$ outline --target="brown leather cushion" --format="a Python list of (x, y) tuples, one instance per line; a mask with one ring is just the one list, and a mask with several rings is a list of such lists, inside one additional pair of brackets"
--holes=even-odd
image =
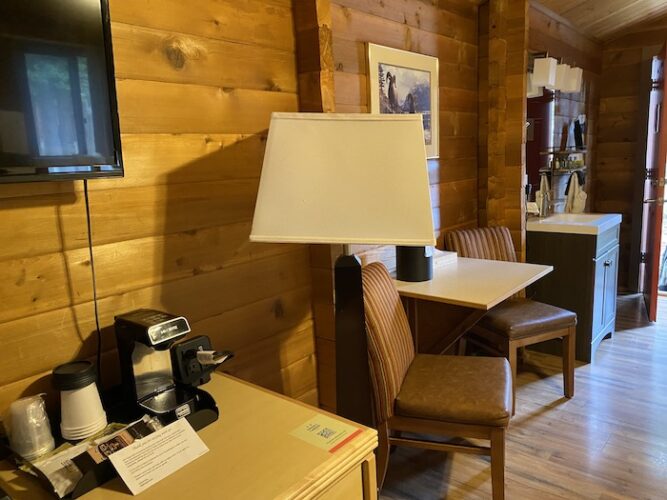
[(452, 356), (417, 354), (407, 372), (400, 391), (395, 402), (395, 414), (408, 417), (428, 419), (445, 422), (497, 426), (506, 426), (510, 419), (512, 400), (512, 383), (509, 362), (504, 358)]
[(512, 339), (524, 338), (533, 335), (567, 328), (576, 325), (577, 319), (576, 313), (550, 305), (528, 299), (519, 298), (506, 301), (493, 308), (482, 318), (478, 324), (485, 329), (491, 330)]

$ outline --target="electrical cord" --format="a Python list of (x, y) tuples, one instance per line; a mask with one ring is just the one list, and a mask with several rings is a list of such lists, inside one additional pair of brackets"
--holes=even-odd
[(97, 383), (101, 388), (102, 382), (101, 364), (102, 344), (102, 338), (100, 325), (96, 281), (92, 236), (92, 229), (90, 213), (90, 208), (87, 179), (83, 179), (86, 214), (87, 228), (88, 246), (92, 280), (94, 312), (97, 337), (97, 359), (96, 363), (97, 367)]

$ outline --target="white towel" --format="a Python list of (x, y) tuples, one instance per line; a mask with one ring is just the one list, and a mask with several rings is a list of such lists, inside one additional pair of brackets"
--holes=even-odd
[(573, 173), (570, 179), (568, 193), (565, 206), (565, 212), (570, 213), (582, 213), (585, 209), (587, 197), (587, 193), (580, 186), (577, 173)]
[(549, 203), (551, 195), (550, 194), (550, 189), (546, 174), (542, 174), (540, 182), (540, 189), (536, 193), (535, 199), (538, 207), (542, 207), (542, 199), (545, 194), (547, 197), (547, 203)]

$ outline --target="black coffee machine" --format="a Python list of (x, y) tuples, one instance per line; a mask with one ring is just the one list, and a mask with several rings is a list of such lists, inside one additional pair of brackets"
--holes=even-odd
[(220, 364), (234, 356), (230, 351), (212, 352), (209, 337), (199, 336), (180, 342), (191, 330), (186, 318), (151, 309), (139, 309), (115, 317), (115, 330), (121, 369), (124, 405), (134, 418), (146, 413), (158, 417), (165, 425), (179, 418), (187, 418), (196, 430), (217, 420), (218, 409), (211, 395), (198, 387), (210, 379), (210, 373)]

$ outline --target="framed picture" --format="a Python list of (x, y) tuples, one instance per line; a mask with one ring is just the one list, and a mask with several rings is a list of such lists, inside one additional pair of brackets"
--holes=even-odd
[(369, 71), (370, 113), (421, 113), (423, 118), (427, 158), (438, 158), (439, 151), (438, 58), (368, 43), (367, 54)]

